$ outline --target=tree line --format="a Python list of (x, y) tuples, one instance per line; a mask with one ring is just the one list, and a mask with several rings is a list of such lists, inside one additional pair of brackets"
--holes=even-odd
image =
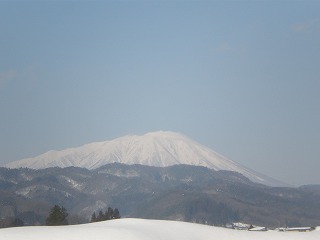
[[(54, 205), (51, 209), (49, 213), (49, 215), (46, 220), (46, 225), (50, 226), (67, 225), (68, 225), (68, 218), (67, 220), (68, 215), (67, 211), (62, 205), (61, 207), (58, 205)], [(121, 218), (119, 210), (116, 208), (114, 209), (110, 207), (108, 207), (108, 208), (104, 213), (101, 209), (96, 217), (96, 215), (95, 211), (92, 215), (90, 222), (96, 222), (109, 220), (113, 219), (117, 219)]]
[(98, 214), (97, 216), (95, 212), (92, 214), (91, 221), (92, 222), (96, 222), (110, 220), (115, 219), (119, 219), (121, 218), (119, 210), (117, 208), (113, 209), (110, 207), (108, 207), (108, 208), (104, 213), (101, 209)]

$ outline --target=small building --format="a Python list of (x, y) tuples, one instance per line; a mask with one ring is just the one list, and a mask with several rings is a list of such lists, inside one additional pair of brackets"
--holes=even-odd
[(248, 229), (248, 231), (268, 231), (267, 227), (263, 227), (257, 226), (258, 227), (253, 227)]
[(250, 227), (250, 225), (245, 223), (238, 222), (236, 223), (231, 224), (233, 225), (233, 229), (240, 230), (248, 230)]
[(281, 228), (277, 228), (274, 230), (278, 230), (280, 232), (285, 232), (286, 230), (286, 228), (282, 227)]
[(294, 227), (292, 228), (286, 228), (285, 231), (289, 231), (302, 232), (309, 232), (315, 230), (315, 228), (313, 227)]

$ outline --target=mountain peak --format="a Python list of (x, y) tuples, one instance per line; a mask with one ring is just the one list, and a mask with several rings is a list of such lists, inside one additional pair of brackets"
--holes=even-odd
[(90, 169), (94, 169), (109, 163), (120, 163), (130, 165), (137, 164), (160, 167), (164, 167), (181, 164), (201, 166), (216, 170), (224, 170), (238, 172), (249, 178), (252, 181), (268, 185), (279, 185), (270, 178), (269, 178), (253, 171), (239, 164), (228, 159), (209, 148), (202, 145), (179, 133), (168, 131), (157, 131), (147, 133), (143, 135), (130, 135), (122, 137), (109, 141), (91, 143), (75, 148), (71, 148), (60, 151), (50, 151), (36, 157), (19, 160), (9, 163), (5, 167), (11, 168), (28, 167), (26, 168), (41, 169), (51, 167), (67, 167), (72, 166)]

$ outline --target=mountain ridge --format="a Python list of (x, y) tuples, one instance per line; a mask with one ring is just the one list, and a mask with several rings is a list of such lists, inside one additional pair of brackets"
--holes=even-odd
[(182, 164), (207, 167), (216, 171), (223, 170), (238, 172), (255, 182), (267, 185), (276, 186), (285, 185), (267, 176), (256, 172), (240, 164), (230, 160), (211, 149), (189, 138), (182, 134), (169, 131), (158, 131), (156, 132), (150, 132), (143, 135), (129, 135), (111, 140), (107, 141), (90, 143), (76, 148), (69, 148), (59, 151), (49, 151), (33, 158), (28, 158), (8, 163), (5, 167), (11, 168), (28, 167), (26, 168), (41, 169), (51, 167), (68, 167), (72, 166), (90, 169), (95, 169), (109, 163), (138, 164), (150, 166), (163, 167)]
[(37, 170), (25, 168), (16, 169), (0, 168), (0, 219), (11, 217), (16, 217), (24, 221), (28, 225), (43, 224), (51, 207), (58, 203), (65, 207), (73, 220), (68, 223), (72, 224), (87, 222), (94, 211), (105, 210), (109, 206), (118, 208), (122, 216), (155, 219), (165, 219), (204, 223), (212, 225), (223, 225), (229, 222), (241, 222), (263, 226), (277, 227), (282, 226), (314, 226), (319, 225), (320, 215), (319, 203), (320, 199), (320, 192), (315, 189), (275, 187), (276, 188), (254, 183), (239, 173), (228, 171), (215, 171), (205, 167), (185, 165), (178, 165), (167, 167), (157, 167), (141, 165), (128, 165), (117, 163), (112, 163), (92, 170), (75, 167), (60, 168), (56, 167)]

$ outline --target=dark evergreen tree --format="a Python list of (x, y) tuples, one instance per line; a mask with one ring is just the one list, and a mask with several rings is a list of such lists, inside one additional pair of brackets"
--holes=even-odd
[(97, 217), (97, 221), (104, 221), (105, 220), (105, 216), (101, 210), (100, 209), (98, 216)]
[(91, 220), (91, 222), (96, 222), (97, 220), (96, 214), (95, 211), (92, 215)]
[(112, 208), (110, 207), (109, 206), (105, 214), (105, 220), (109, 220), (113, 219), (114, 212)]
[(48, 218), (46, 220), (46, 225), (50, 226), (67, 225), (68, 223), (67, 218), (68, 214), (66, 209), (62, 206), (61, 208), (59, 205), (55, 205), (50, 211)]
[(114, 210), (113, 219), (120, 219), (121, 218), (119, 210), (116, 208)]

